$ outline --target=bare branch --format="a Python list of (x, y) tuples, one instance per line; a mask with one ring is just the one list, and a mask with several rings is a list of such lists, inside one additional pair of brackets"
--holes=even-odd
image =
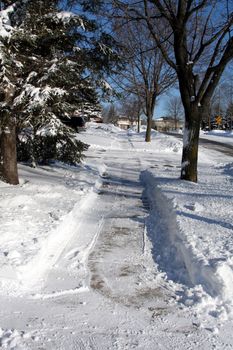
[[(209, 0), (202, 0), (199, 5), (196, 6), (191, 9), (192, 10), (187, 11), (185, 19), (186, 23), (187, 21), (190, 17), (191, 17), (193, 13), (197, 13), (199, 10), (203, 8), (208, 4)], [(188, 8), (190, 8), (193, 1), (189, 1)]]
[(154, 4), (157, 8), (159, 11), (161, 15), (162, 16), (167, 19), (171, 24), (174, 19), (174, 14), (171, 8), (172, 7), (169, 7), (166, 3), (166, 8), (163, 6), (160, 0), (149, 0), (149, 2)]
[[(221, 59), (217, 65), (208, 69), (208, 75), (207, 77), (209, 83), (207, 85), (206, 83), (206, 87), (205, 91), (200, 89), (199, 96), (200, 101), (202, 97), (203, 101), (204, 100), (211, 97), (215, 89), (228, 62), (232, 60), (233, 58), (233, 37), (231, 38), (230, 38), (227, 44), (223, 55)], [(212, 77), (209, 80), (208, 78)]]
[(165, 60), (172, 68), (176, 70), (176, 64), (170, 59), (167, 51), (161, 42), (159, 37), (158, 36), (155, 32), (153, 26), (151, 22), (147, 5), (147, 0), (144, 0), (144, 1), (145, 19), (149, 29), (158, 47), (161, 51)]
[(220, 37), (215, 47), (214, 53), (213, 56), (216, 57), (217, 53), (222, 42), (226, 34), (228, 33), (229, 29), (233, 23), (233, 15), (231, 19), (227, 24), (226, 26), (222, 28), (214, 35), (208, 40), (204, 43), (203, 43), (205, 35), (206, 29), (205, 27), (205, 29), (202, 36), (202, 42), (200, 47), (196, 55), (192, 61), (196, 63), (198, 61), (206, 47), (210, 46), (218, 37)]

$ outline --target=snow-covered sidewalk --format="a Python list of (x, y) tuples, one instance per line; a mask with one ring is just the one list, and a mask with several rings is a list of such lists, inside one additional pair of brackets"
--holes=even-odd
[(15, 349), (134, 349), (203, 349), (233, 347), (231, 334), (232, 322), (232, 290), (233, 286), (232, 265), (233, 244), (232, 239), (232, 186), (233, 166), (232, 159), (214, 151), (200, 150), (199, 169), (199, 183), (195, 184), (179, 180), (182, 142), (172, 137), (153, 132), (152, 142), (148, 144), (143, 141), (144, 133), (123, 132), (113, 126), (91, 124), (87, 131), (77, 136), (91, 145), (83, 162), (78, 168), (66, 167), (61, 164), (35, 169), (20, 165), (21, 185), (14, 187), (1, 183), (1, 196), (0, 215), (1, 219), (0, 262), (1, 303), (6, 307), (0, 311), (1, 324), (0, 341), (3, 347)]

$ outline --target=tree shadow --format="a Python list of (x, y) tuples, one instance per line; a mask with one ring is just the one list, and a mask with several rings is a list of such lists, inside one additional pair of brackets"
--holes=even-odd
[(229, 223), (222, 221), (217, 220), (210, 218), (204, 217), (206, 216), (202, 216), (195, 214), (189, 213), (178, 210), (176, 213), (178, 215), (190, 218), (196, 220), (208, 223), (209, 224), (211, 224), (221, 226), (224, 228), (233, 230), (233, 225)]

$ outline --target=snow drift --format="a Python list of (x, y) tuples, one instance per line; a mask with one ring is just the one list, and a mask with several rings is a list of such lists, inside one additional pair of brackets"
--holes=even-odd
[[(171, 194), (163, 185), (162, 181), (157, 179), (155, 175), (149, 170), (141, 172), (141, 180), (145, 187), (145, 196), (149, 199), (151, 210), (147, 225), (148, 234), (154, 245), (153, 252), (154, 258), (162, 271), (166, 273), (168, 279), (184, 284), (193, 291), (198, 290), (203, 295), (193, 295), (192, 303), (198, 302), (201, 308), (206, 307), (206, 294), (210, 296), (208, 303), (215, 305), (215, 313), (222, 313), (222, 318), (226, 318), (226, 313), (232, 317), (233, 315), (233, 290), (232, 286), (233, 280), (233, 270), (232, 259), (222, 255), (217, 258), (212, 258), (204, 254), (204, 251), (197, 249), (195, 242), (195, 238), (188, 234), (189, 230), (185, 215), (181, 211), (176, 199)], [(190, 210), (198, 213), (204, 210), (200, 203), (195, 203), (186, 207)], [(187, 305), (187, 296), (183, 300)], [(203, 288), (203, 293), (199, 290)], [(191, 299), (189, 294), (189, 302)]]

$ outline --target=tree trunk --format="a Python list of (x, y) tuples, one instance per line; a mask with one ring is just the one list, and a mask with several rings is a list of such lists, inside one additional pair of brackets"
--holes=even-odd
[(15, 126), (12, 126), (8, 127), (4, 127), (1, 132), (0, 137), (1, 156), (2, 160), (1, 169), (1, 174), (3, 181), (5, 181), (10, 184), (15, 185), (19, 184), (18, 172), (17, 167), (16, 141), (16, 133)]
[(186, 106), (185, 115), (186, 119), (183, 140), (183, 149), (181, 169), (181, 179), (194, 182), (197, 182), (197, 172), (198, 150), (199, 134), (201, 119), (201, 111), (199, 111), (198, 107), (191, 108), (187, 110)]
[(147, 142), (151, 142), (151, 136), (152, 120), (152, 115), (148, 115), (147, 118), (147, 126), (145, 140)]
[(175, 123), (175, 131), (177, 131), (177, 118), (176, 114), (174, 119)]
[(137, 132), (140, 133), (140, 121), (141, 123), (140, 117), (140, 113), (138, 113), (137, 123), (138, 122), (137, 128)]

